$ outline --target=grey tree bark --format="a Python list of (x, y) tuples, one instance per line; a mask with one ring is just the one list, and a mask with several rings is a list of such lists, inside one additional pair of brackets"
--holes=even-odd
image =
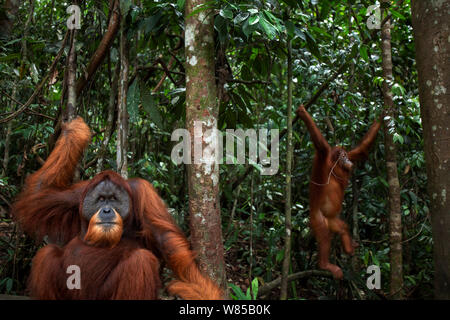
[[(397, 161), (397, 152), (392, 133), (395, 129), (395, 125), (394, 121), (396, 114), (391, 88), (393, 83), (391, 46), (390, 19), (382, 27), (382, 65), (384, 82), (383, 83), (384, 104), (386, 108), (384, 126), (385, 150), (385, 156), (387, 171), (387, 179), (389, 186), (389, 228), (390, 250), (390, 265), (391, 269), (390, 278), (390, 296), (394, 299), (403, 299), (403, 294), (402, 290), (403, 284), (402, 253), (402, 223), (401, 216), (400, 185), (398, 176)], [(390, 3), (390, 0), (382, 0), (386, 3)]]
[(125, 24), (126, 19), (122, 15), (120, 26), (120, 72), (118, 90), (118, 108), (117, 131), (117, 136), (116, 147), (117, 151), (116, 156), (117, 171), (123, 178), (127, 179), (128, 177), (127, 155), (128, 147), (128, 131), (129, 122), (127, 108), (128, 75), (129, 71), (129, 54), (127, 37)]
[(285, 241), (284, 256), (282, 268), (282, 274), (281, 287), (280, 300), (286, 300), (287, 296), (288, 274), (289, 274), (291, 255), (290, 256), (291, 248), (291, 232), (292, 228), (291, 221), (291, 216), (292, 200), (291, 191), (292, 187), (291, 183), (292, 173), (293, 146), (292, 139), (292, 119), (293, 121), (292, 112), (292, 42), (290, 38), (287, 42), (288, 60), (287, 91), (288, 91), (287, 112), (287, 145), (286, 168), (286, 191), (285, 214)]
[(450, 1), (434, 1), (412, 0), (412, 19), (416, 49), (416, 59), (419, 78), (419, 91), (424, 138), (425, 155), (428, 183), (428, 192), (430, 197), (433, 240), (434, 267), (435, 271), (434, 276), (435, 297), (439, 299), (450, 299), (450, 162), (450, 27)]
[[(208, 4), (208, 0), (187, 0), (185, 4), (185, 47), (186, 63), (185, 67), (186, 75), (186, 127), (190, 134), (192, 155), (199, 154), (203, 161), (195, 163), (193, 158), (192, 163), (188, 165), (188, 184), (191, 239), (192, 247), (198, 254), (200, 269), (214, 279), (226, 291), (226, 283), (219, 194), (219, 165), (215, 160), (215, 144), (218, 115), (219, 109), (215, 76), (214, 47), (214, 13), (209, 9), (192, 14), (195, 8)], [(194, 130), (195, 121), (201, 129)]]

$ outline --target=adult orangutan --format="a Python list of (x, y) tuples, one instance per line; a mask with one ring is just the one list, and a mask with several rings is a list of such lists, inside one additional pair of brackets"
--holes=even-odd
[[(48, 235), (50, 242), (59, 244), (50, 244), (39, 250), (33, 260), (29, 284), (29, 290), (32, 297), (42, 299), (157, 299), (161, 283), (159, 273), (159, 260), (163, 259), (177, 278), (168, 285), (168, 292), (184, 299), (222, 299), (222, 294), (217, 285), (199, 271), (189, 244), (182, 232), (175, 224), (163, 202), (149, 182), (139, 178), (126, 180), (113, 171), (102, 172), (90, 180), (71, 184), (76, 166), (90, 139), (90, 130), (80, 117), (64, 125), (61, 135), (48, 159), (39, 170), (27, 178), (24, 190), (13, 207), (13, 214), (24, 230), (39, 240)], [(68, 268), (75, 265), (80, 268), (80, 289), (68, 287)]]
[(354, 255), (354, 248), (358, 245), (351, 238), (347, 225), (339, 216), (342, 209), (342, 203), (344, 195), (353, 166), (353, 162), (363, 160), (367, 157), (369, 149), (373, 143), (382, 123), (376, 119), (358, 146), (352, 150), (348, 152), (343, 148), (338, 146), (331, 147), (323, 136), (311, 117), (302, 104), (296, 112), (305, 124), (309, 132), (316, 151), (313, 163), (309, 194), (310, 204), (310, 224), (318, 243), (319, 255), (318, 264), (321, 269), (328, 270), (333, 274), (334, 278), (342, 279), (343, 275), (342, 270), (336, 265), (329, 262), (331, 242), (333, 233), (337, 233), (341, 238), (344, 250), (347, 254)]

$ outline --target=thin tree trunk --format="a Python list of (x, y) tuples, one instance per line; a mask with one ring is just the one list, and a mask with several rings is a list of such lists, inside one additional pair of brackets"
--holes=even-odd
[[(185, 4), (185, 42), (186, 68), (186, 126), (192, 139), (191, 144), (192, 155), (200, 155), (203, 161), (188, 165), (188, 182), (191, 240), (193, 248), (198, 254), (200, 268), (216, 281), (227, 292), (226, 284), (224, 255), (221, 222), (219, 194), (219, 164), (215, 159), (217, 155), (214, 150), (216, 145), (214, 129), (217, 129), (218, 113), (219, 109), (216, 92), (214, 52), (214, 29), (213, 12), (209, 9), (190, 15), (196, 8), (207, 4), (208, 0), (187, 0)], [(201, 125), (200, 136), (194, 136), (194, 121)]]
[(416, 57), (419, 80), (419, 91), (424, 137), (424, 142), (432, 225), (434, 265), (434, 278), (435, 298), (440, 299), (450, 299), (450, 162), (450, 34), (450, 21), (449, 17), (450, 7), (450, 1), (434, 1), (412, 0), (412, 19), (416, 48)]
[[(352, 211), (352, 219), (353, 223), (352, 228), (352, 237), (355, 242), (359, 243), (360, 237), (359, 239), (358, 212), (358, 207), (359, 195), (360, 191), (357, 178), (356, 179), (356, 175), (352, 176), (352, 192), (353, 196)], [(352, 265), (355, 272), (358, 273), (359, 271), (359, 259), (358, 255), (355, 254), (352, 258)]]
[(92, 77), (96, 71), (103, 61), (105, 56), (109, 49), (116, 35), (119, 28), (120, 22), (120, 4), (119, 0), (111, 0), (111, 6), (110, 4), (111, 11), (109, 23), (108, 28), (103, 37), (96, 50), (92, 56), (87, 66), (83, 76), (78, 79), (76, 85), (76, 90), (78, 97), (85, 87), (87, 83)]
[[(345, 60), (333, 74), (326, 79), (314, 94), (304, 105), (307, 110), (311, 105), (315, 104), (318, 99), (321, 95), (337, 77), (343, 73), (347, 68), (347, 67), (354, 58), (358, 51), (359, 50), (352, 50), (352, 52), (347, 56)], [(245, 179), (248, 175), (255, 167), (250, 165), (245, 172), (240, 176), (236, 178), (232, 182), (232, 190), (236, 189)], [(379, 30), (375, 29), (372, 32), (370, 37), (365, 38), (362, 44), (366, 44), (375, 37)], [(279, 137), (279, 141), (283, 138), (287, 132), (286, 128), (280, 132)], [(390, 15), (381, 20), (382, 27), (388, 19), (392, 16)], [(299, 120), (299, 116), (295, 116), (293, 120), (293, 125)], [(404, 0), (400, 0), (397, 4), (398, 8), (404, 1)], [(270, 149), (270, 143), (266, 148)]]
[[(386, 112), (384, 131), (385, 141), (385, 155), (387, 171), (387, 178), (389, 186), (389, 219), (390, 257), (390, 265), (391, 269), (390, 278), (390, 296), (394, 299), (403, 299), (403, 294), (402, 290), (403, 282), (402, 257), (402, 225), (401, 214), (400, 187), (397, 166), (397, 150), (391, 132), (393, 128), (396, 113), (394, 109), (394, 105), (391, 88), (393, 82), (392, 67), (390, 21), (389, 19), (382, 27), (382, 64), (384, 81), (383, 88), (384, 101)], [(389, 4), (390, 0), (382, 0)]]
[(238, 186), (237, 192), (235, 198), (233, 202), (233, 206), (231, 212), (229, 221), (228, 225), (226, 229), (226, 233), (227, 235), (230, 231), (233, 225), (235, 214), (240, 193), (241, 189), (241, 186)]
[(254, 208), (256, 207), (254, 189), (254, 180), (255, 178), (253, 174), (251, 176), (251, 183), (250, 187), (251, 191), (250, 198), (250, 229), (249, 250), (249, 257), (250, 261), (249, 266), (249, 280), (251, 293), (253, 296), (253, 289), (251, 284), (252, 282), (253, 257), (253, 222)]
[(24, 29), (21, 42), (21, 64), (19, 69), (20, 71), (20, 76), (21, 80), (24, 75), (24, 70), (25, 64), (27, 60), (27, 52), (28, 54), (27, 47), (27, 38), (29, 34), (29, 28), (33, 18), (34, 10), (34, 0), (30, 1), (30, 7), (28, 16)]
[(68, 55), (68, 62), (67, 69), (68, 67), (67, 76), (67, 106), (63, 116), (63, 120), (69, 122), (75, 118), (77, 105), (76, 80), (76, 66), (77, 68), (76, 61), (77, 59), (75, 43), (76, 45), (76, 29), (70, 30), (71, 36), (71, 42)]
[(292, 44), (291, 39), (287, 40), (288, 54), (288, 63), (287, 88), (288, 92), (287, 111), (287, 146), (286, 169), (286, 189), (285, 212), (285, 239), (284, 258), (282, 268), (282, 274), (280, 300), (287, 300), (287, 293), (288, 277), (290, 266), (290, 261), (291, 257), (290, 253), (291, 249), (291, 206), (291, 188), (292, 160), (293, 155), (292, 132), (292, 58)]
[(122, 17), (122, 21), (120, 27), (120, 62), (121, 66), (120, 71), (118, 91), (118, 109), (117, 132), (117, 156), (116, 160), (117, 166), (117, 172), (120, 173), (123, 178), (128, 178), (127, 163), (128, 137), (128, 123), (127, 100), (128, 76), (129, 67), (127, 38), (125, 26), (125, 17)]
[[(22, 80), (25, 73), (25, 64), (27, 60), (27, 53), (28, 55), (27, 47), (27, 43), (26, 39), (29, 33), (29, 28), (33, 17), (34, 11), (34, 0), (30, 0), (30, 7), (28, 17), (24, 27), (23, 35), (21, 43), (21, 64), (19, 68), (20, 72), (19, 75), (19, 79), (15, 78), (13, 85), (12, 97), (14, 100), (16, 99), (18, 80)], [(9, 121), (7, 127), (6, 135), (5, 140), (5, 145), (3, 158), (2, 175), (6, 175), (9, 162), (9, 157), (10, 145), (12, 130), (12, 121)], [(12, 99), (10, 102), (10, 109), (13, 113), (16, 110), (15, 103)], [(7, 0), (6, 6), (16, 5), (20, 5), (20, 1), (9, 1), (9, 5)], [(13, 10), (15, 8), (9, 8)]]
[(99, 152), (98, 160), (96, 170), (99, 174), (103, 169), (103, 164), (107, 149), (110, 140), (114, 125), (114, 118), (116, 107), (116, 101), (118, 90), (118, 84), (120, 73), (120, 64), (117, 64), (114, 70), (114, 75), (112, 80), (109, 98), (107, 119), (106, 128), (100, 151)]
[[(331, 272), (327, 271), (319, 270), (307, 270), (295, 273), (288, 276), (288, 282), (293, 281), (300, 279), (311, 277), (315, 276), (328, 278), (332, 278), (332, 276)], [(258, 296), (262, 296), (268, 293), (272, 290), (279, 286), (281, 282), (281, 276), (280, 278), (276, 278), (276, 279), (266, 283), (258, 289)]]
[(50, 8), (50, 26), (53, 27), (53, 14), (55, 7), (55, 0), (52, 0), (52, 2)]
[[(5, 144), (4, 151), (3, 159), (2, 172), (1, 176), (6, 176), (7, 174), (9, 159), (10, 143), (12, 131), (12, 122), (14, 121), (9, 121), (11, 122), (8, 122), (5, 140)], [(13, 87), (12, 96), (15, 100), (16, 97), (17, 81), (14, 81)], [(10, 110), (15, 110), (15, 104), (13, 100), (11, 100), (9, 104), (10, 104)]]

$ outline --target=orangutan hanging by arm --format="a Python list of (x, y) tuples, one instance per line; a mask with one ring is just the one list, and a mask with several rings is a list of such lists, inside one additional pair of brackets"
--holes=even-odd
[(310, 223), (316, 239), (318, 243), (318, 249), (319, 253), (318, 262), (319, 268), (330, 271), (336, 279), (342, 279), (343, 275), (341, 268), (336, 265), (329, 262), (332, 236), (335, 232), (340, 236), (344, 251), (348, 254), (353, 255), (356, 245), (351, 238), (347, 224), (340, 217), (345, 189), (347, 186), (353, 166), (353, 162), (363, 160), (367, 157), (369, 149), (374, 142), (381, 125), (381, 121), (375, 120), (371, 127), (358, 146), (349, 152), (346, 152), (344, 148), (338, 146), (330, 147), (311, 117), (302, 104), (296, 111), (301, 120), (304, 122), (309, 132), (316, 151), (313, 162), (312, 174), (310, 184), (309, 196), (310, 202)]

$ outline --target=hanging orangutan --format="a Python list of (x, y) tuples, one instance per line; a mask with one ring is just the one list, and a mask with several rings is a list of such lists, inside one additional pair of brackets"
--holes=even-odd
[(335, 279), (342, 279), (343, 275), (341, 268), (336, 265), (329, 262), (331, 242), (333, 233), (340, 235), (344, 251), (350, 255), (354, 255), (354, 250), (357, 245), (351, 238), (347, 224), (339, 217), (341, 212), (345, 189), (347, 187), (349, 178), (355, 161), (363, 161), (368, 155), (368, 151), (375, 140), (381, 125), (380, 120), (375, 120), (366, 134), (358, 146), (352, 150), (348, 152), (343, 148), (338, 146), (331, 147), (323, 136), (311, 117), (302, 104), (297, 110), (296, 113), (305, 124), (309, 132), (316, 151), (314, 156), (309, 194), (310, 204), (310, 223), (318, 244), (319, 255), (318, 262), (319, 268), (330, 271)]
[[(77, 164), (90, 140), (90, 130), (81, 117), (63, 125), (62, 133), (54, 149), (42, 167), (36, 172), (27, 178), (25, 187), (12, 209), (13, 214), (25, 232), (40, 240), (47, 235), (51, 243), (39, 250), (33, 260), (29, 284), (30, 296), (40, 299), (157, 299), (161, 283), (159, 274), (160, 260), (164, 260), (177, 279), (169, 284), (167, 292), (185, 299), (222, 299), (222, 293), (218, 286), (199, 271), (188, 241), (174, 222), (162, 200), (149, 182), (139, 178), (126, 180), (113, 171), (102, 172), (90, 180), (71, 184)], [(81, 276), (79, 288), (69, 287), (68, 282), (69, 272), (73, 266), (77, 266)]]

